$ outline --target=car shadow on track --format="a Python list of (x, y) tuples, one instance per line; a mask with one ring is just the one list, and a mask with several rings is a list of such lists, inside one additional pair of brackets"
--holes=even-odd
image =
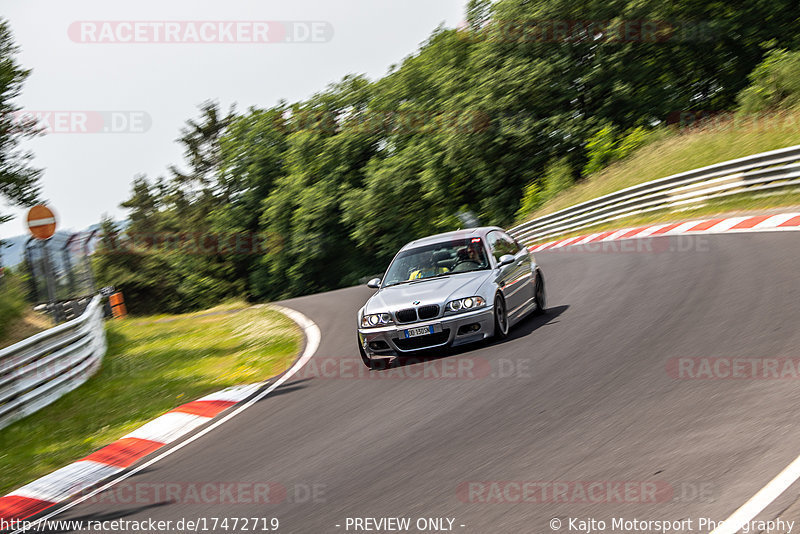
[(266, 397), (262, 397), (259, 401), (263, 401), (268, 398), (272, 398), (304, 389), (309, 385), (304, 383), (312, 380), (309, 378), (303, 378), (296, 380), (292, 381), (288, 381), (277, 388), (268, 395)]
[(393, 360), (386, 359), (373, 370), (373, 372), (389, 371), (389, 370), (427, 362), (471, 352), (477, 349), (504, 344), (524, 337), (543, 326), (554, 323), (557, 318), (568, 309), (568, 304), (547, 309), (546, 314), (532, 315), (527, 317), (513, 327), (506, 338), (502, 340), (494, 340), (472, 343), (456, 347), (426, 351), (422, 354), (411, 357), (399, 357)]
[(492, 345), (505, 343), (528, 335), (540, 327), (557, 322), (554, 320), (568, 309), (570, 305), (564, 305), (548, 308), (546, 314), (534, 315), (530, 315), (524, 319), (510, 330), (509, 335), (503, 340), (490, 342)]

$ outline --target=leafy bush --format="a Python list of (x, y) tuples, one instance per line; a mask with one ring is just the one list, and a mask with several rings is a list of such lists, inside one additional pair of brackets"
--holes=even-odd
[(105, 220), (102, 224), (104, 232), (92, 261), (95, 274), (100, 285), (112, 285), (123, 292), (128, 312), (135, 315), (174, 312), (207, 308), (232, 297), (236, 297), (245, 294), (244, 281), (237, 281), (231, 265), (224, 262), (215, 255), (205, 255), (184, 250), (171, 250), (167, 248), (149, 247), (143, 244), (135, 245), (124, 232), (119, 232), (112, 220)]
[(639, 148), (657, 140), (664, 135), (663, 131), (656, 129), (649, 129), (639, 126), (628, 130), (620, 135), (614, 126), (606, 126), (597, 131), (589, 140), (587, 144), (587, 154), (589, 160), (583, 170), (583, 175), (588, 175), (598, 171), (614, 162), (625, 158)]
[(739, 93), (737, 98), (740, 113), (752, 113), (776, 109), (788, 109), (797, 107), (800, 102), (800, 52), (791, 52), (784, 50), (771, 50), (763, 61), (755, 67), (748, 77), (751, 84)]
[(544, 201), (542, 193), (542, 188), (540, 182), (537, 180), (531, 182), (524, 188), (522, 201), (519, 210), (517, 214), (517, 218), (523, 218), (524, 216), (538, 208)]
[(573, 175), (573, 171), (566, 158), (562, 158), (550, 162), (545, 172), (544, 179), (544, 184), (542, 194), (545, 201), (553, 197), (560, 192), (566, 189), (572, 185), (574, 180)]
[(601, 169), (616, 159), (618, 139), (618, 130), (614, 127), (609, 125), (600, 129), (593, 135), (589, 139), (586, 146), (587, 150), (588, 161), (583, 170), (583, 175), (589, 175)]
[(543, 175), (540, 180), (534, 180), (525, 187), (523, 194), (523, 199), (517, 216), (522, 216), (534, 210), (551, 198), (572, 185), (574, 180), (572, 167), (569, 163), (568, 159), (565, 157), (549, 161), (547, 166)]
[[(598, 171), (612, 162), (625, 158), (641, 147), (657, 140), (667, 134), (663, 130), (635, 127), (620, 135), (618, 131), (614, 126), (608, 125), (598, 130), (590, 139), (587, 144), (587, 151), (589, 160), (584, 167), (583, 174), (587, 175)], [(567, 156), (551, 160), (548, 164), (543, 176), (528, 183), (523, 190), (522, 201), (516, 217), (521, 219), (535, 210), (562, 191), (573, 185), (574, 181), (574, 171)]]
[(636, 150), (644, 146), (653, 142), (662, 136), (662, 132), (658, 130), (648, 129), (641, 127), (637, 127), (628, 131), (620, 140), (616, 152), (615, 159), (623, 159), (629, 156)]

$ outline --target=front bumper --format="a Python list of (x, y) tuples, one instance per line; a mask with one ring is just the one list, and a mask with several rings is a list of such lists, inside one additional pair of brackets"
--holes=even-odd
[[(480, 309), (455, 315), (448, 315), (435, 319), (412, 323), (375, 328), (358, 328), (359, 340), (368, 356), (398, 356), (438, 347), (455, 346), (485, 339), (494, 335), (494, 316), (492, 307), (485, 307)], [(404, 331), (410, 328), (427, 327), (434, 326), (436, 333), (405, 339)]]

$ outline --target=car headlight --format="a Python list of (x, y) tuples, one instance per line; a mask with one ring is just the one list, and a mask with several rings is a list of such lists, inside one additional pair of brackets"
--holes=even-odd
[(390, 314), (386, 313), (382, 313), (378, 314), (366, 314), (362, 317), (361, 322), (361, 326), (364, 328), (384, 326), (392, 323)]
[(475, 296), (454, 300), (447, 303), (447, 310), (453, 312), (466, 311), (481, 307), (485, 305), (485, 300), (479, 296)]

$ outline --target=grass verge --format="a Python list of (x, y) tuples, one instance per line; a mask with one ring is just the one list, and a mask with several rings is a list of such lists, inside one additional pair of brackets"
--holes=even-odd
[[(585, 201), (635, 185), (682, 172), (758, 153), (800, 144), (800, 112), (787, 112), (771, 115), (756, 122), (748, 121), (713, 123), (705, 127), (677, 133), (643, 147), (627, 158), (610, 166), (561, 192), (537, 209), (523, 217), (520, 222), (537, 218)], [(753, 199), (760, 207), (771, 207), (787, 205), (786, 194)], [(622, 222), (616, 221), (620, 225), (629, 225), (627, 218)], [(731, 201), (742, 205), (741, 198)]]
[(0, 349), (4, 348), (23, 340), (35, 334), (45, 330), (53, 326), (53, 322), (47, 315), (35, 311), (29, 308), (23, 312), (21, 316), (9, 321), (6, 325), (4, 335), (0, 340)]
[(301, 345), (301, 332), (292, 321), (279, 312), (264, 308), (245, 308), (245, 303), (232, 303), (204, 312), (174, 316), (157, 316), (111, 321), (107, 323), (108, 350), (100, 371), (84, 385), (34, 414), (0, 430), (0, 496), (86, 455), (177, 406), (228, 386), (256, 382), (282, 372), (293, 362)]
[(24, 316), (27, 308), (22, 287), (21, 281), (12, 275), (6, 275), (0, 278), (0, 347), (5, 346), (12, 343), (6, 343), (6, 338), (11, 336), (16, 325), (20, 318)]

